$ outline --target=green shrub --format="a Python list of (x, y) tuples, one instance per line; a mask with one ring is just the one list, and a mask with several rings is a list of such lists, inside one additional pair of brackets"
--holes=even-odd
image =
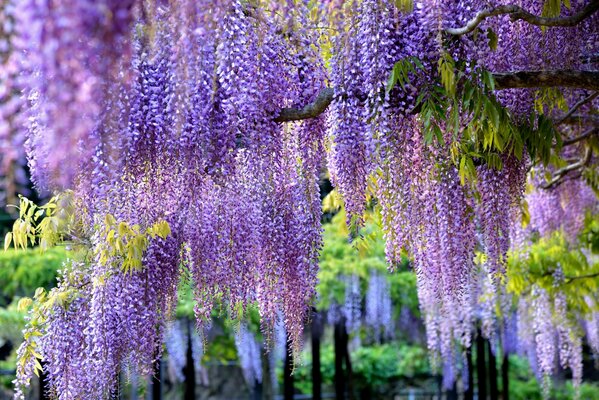
[(56, 247), (45, 252), (41, 252), (36, 249), (0, 251), (0, 306), (5, 306), (9, 304), (14, 297), (32, 296), (36, 288), (41, 287), (50, 288), (56, 285), (56, 273), (61, 267), (66, 258), (66, 253), (65, 249), (61, 247)]

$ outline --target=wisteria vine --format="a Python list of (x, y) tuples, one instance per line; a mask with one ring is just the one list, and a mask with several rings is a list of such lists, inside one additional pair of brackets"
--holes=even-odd
[[(443, 2), (423, 0), (401, 8), (392, 0), (332, 1), (218, 1), (64, 0), (52, 2), (6, 0), (6, 49), (2, 50), (0, 149), (24, 142), (31, 179), (41, 194), (68, 190), (69, 209), (59, 199), (37, 213), (22, 213), (9, 238), (18, 246), (67, 242), (75, 249), (55, 291), (38, 294), (31, 317), (39, 331), (29, 329), (20, 352), (17, 398), (43, 357), (52, 393), (62, 399), (112, 396), (120, 369), (131, 368), (149, 374), (162, 351), (163, 335), (173, 316), (181, 274), (193, 284), (197, 325), (209, 324), (215, 304), (234, 317), (257, 304), (267, 338), (281, 319), (294, 351), (299, 351), (302, 330), (315, 289), (321, 238), (319, 181), (324, 165), (344, 202), (353, 238), (359, 234), (367, 208), (380, 208), (389, 264), (396, 265), (407, 250), (418, 278), (418, 295), (433, 359), (453, 367), (480, 322), (485, 337), (495, 340), (508, 323), (500, 317), (514, 311), (504, 285), (509, 251), (532, 237), (563, 229), (573, 244), (587, 214), (597, 211), (594, 149), (579, 137), (588, 126), (571, 124), (558, 133), (548, 121), (563, 116), (564, 107), (590, 95), (583, 89), (533, 91), (516, 79), (509, 90), (498, 91), (492, 71), (576, 68), (589, 72), (598, 65), (591, 57), (599, 52), (599, 17), (592, 13), (576, 25), (543, 28), (504, 14), (482, 19), (464, 34), (453, 29), (466, 24), (488, 4), (480, 0)], [(566, 314), (563, 299), (537, 289), (516, 308), (540, 314), (520, 333), (539, 362), (539, 375), (551, 375), (552, 339), (560, 349), (560, 361), (579, 381), (581, 340), (574, 325), (539, 326)], [(383, 335), (391, 336), (386, 282), (374, 275), (367, 296), (367, 322)], [(524, 0), (520, 5), (531, 13), (560, 17), (562, 10), (547, 9), (540, 0)], [(4, 151), (0, 171), (6, 178), (22, 161), (21, 153)], [(348, 329), (353, 328), (358, 288), (350, 283), (346, 308)], [(530, 225), (521, 229), (523, 202), (528, 202)], [(562, 13), (568, 17), (585, 8), (581, 0)], [(323, 107), (321, 90), (328, 86), (332, 97)], [(596, 99), (579, 106), (589, 112), (597, 108)], [(296, 110), (297, 117), (279, 120), (286, 110)], [(238, 336), (240, 346), (248, 341), (242, 328)], [(525, 311), (521, 311), (518, 324), (525, 324)], [(260, 378), (256, 368), (249, 381)]]

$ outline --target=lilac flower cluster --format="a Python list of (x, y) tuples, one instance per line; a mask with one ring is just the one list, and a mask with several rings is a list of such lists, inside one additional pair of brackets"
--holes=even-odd
[(499, 327), (496, 315), (498, 305), (504, 315), (508, 313), (511, 303), (511, 299), (505, 292), (505, 288), (498, 282), (505, 275), (508, 253), (514, 233), (520, 226), (520, 201), (522, 197), (526, 181), (526, 171), (527, 163), (511, 157), (504, 157), (502, 170), (497, 170), (484, 165), (477, 169), (477, 188), (480, 198), (476, 206), (477, 239), (486, 257), (478, 279), (480, 317), (483, 335), (488, 338), (494, 338)]
[[(591, 28), (586, 22), (575, 28), (548, 28), (546, 32), (523, 21), (511, 22), (508, 16), (485, 19), (479, 27), (489, 35), (466, 35), (447, 40), (445, 29), (464, 25), (483, 9), (509, 2), (456, 1), (442, 2), (432, 1), (415, 2), (414, 12), (403, 15), (391, 1), (366, 1), (349, 3), (344, 6), (345, 21), (334, 41), (336, 47), (331, 60), (331, 81), (336, 90), (328, 122), (330, 147), (328, 163), (333, 182), (343, 196), (348, 213), (348, 223), (359, 223), (370, 191), (369, 178), (376, 176), (376, 196), (381, 208), (387, 256), (390, 266), (400, 261), (403, 249), (411, 253), (418, 278), (419, 298), (425, 321), (429, 349), (441, 355), (445, 363), (454, 364), (455, 343), (469, 347), (475, 318), (481, 318), (484, 336), (492, 339), (507, 325), (497, 314), (508, 315), (511, 300), (502, 286), (508, 252), (513, 240), (523, 243), (528, 232), (518, 229), (521, 221), (520, 209), (530, 163), (526, 155), (521, 158), (506, 154), (501, 156), (502, 168), (494, 168), (484, 164), (476, 166), (476, 186), (462, 186), (451, 147), (461, 145), (461, 136), (437, 121), (445, 144), (424, 146), (424, 127), (413, 106), (419, 89), (430, 85), (435, 73), (425, 82), (419, 77), (410, 76), (406, 85), (387, 92), (385, 86), (394, 62), (414, 56), (422, 61), (425, 70), (434, 70), (443, 52), (471, 68), (502, 71), (555, 68), (581, 68), (580, 53), (596, 47), (597, 26)], [(560, 186), (575, 199), (559, 198), (565, 215), (554, 213), (556, 223), (568, 231), (579, 232), (586, 210), (596, 206), (596, 199), (579, 179), (570, 179)], [(497, 97), (512, 116), (522, 120), (534, 111), (535, 94), (530, 89), (504, 90)], [(551, 219), (550, 213), (536, 211), (544, 203), (536, 201), (531, 210), (531, 226), (537, 224), (539, 213)], [(541, 14), (542, 1), (524, 1), (521, 6), (533, 13)], [(481, 265), (474, 265), (475, 250), (483, 252)], [(577, 91), (565, 91), (567, 98), (581, 97)], [(576, 4), (567, 14), (579, 11), (584, 4)], [(337, 25), (344, 18), (332, 18)], [(552, 61), (556, 56), (561, 58), (557, 64)], [(548, 360), (544, 351), (539, 358)]]
[[(518, 353), (527, 357), (534, 372), (543, 385), (544, 397), (548, 396), (550, 388), (550, 379), (557, 369), (558, 363), (562, 368), (571, 370), (573, 386), (578, 389), (582, 381), (583, 358), (581, 333), (576, 321), (572, 317), (569, 312), (566, 297), (562, 292), (551, 295), (545, 290), (535, 285), (529, 295), (522, 296), (518, 301), (517, 317)], [(511, 347), (508, 342), (504, 350), (509, 352)], [(589, 329), (589, 340), (593, 341), (593, 335)]]
[(599, 205), (599, 200), (593, 191), (582, 179), (569, 179), (555, 187), (547, 189), (542, 188), (543, 182), (538, 182), (538, 187), (526, 196), (530, 215), (530, 223), (529, 230), (536, 231), (542, 236), (547, 236), (556, 230), (563, 230), (570, 242), (576, 242), (578, 236), (584, 226), (585, 217), (587, 212), (597, 213)]
[[(587, 341), (589, 346), (592, 350), (595, 355), (599, 355), (599, 312), (594, 312), (590, 313), (585, 322), (584, 329), (585, 327)], [(594, 306), (593, 305), (593, 301), (589, 298), (587, 298), (587, 302), (590, 307)]]
[(0, 205), (17, 204), (17, 193), (28, 195), (27, 187), (29, 182), (25, 171), (26, 161), (24, 150), (24, 143), (26, 132), (23, 126), (24, 122), (24, 101), (21, 95), (17, 84), (19, 72), (19, 62), (21, 55), (16, 49), (16, 42), (18, 38), (16, 31), (16, 5), (14, 0), (3, 0), (0, 4)]
[(251, 388), (257, 383), (262, 383), (262, 367), (261, 346), (253, 334), (243, 322), (235, 336), (235, 344), (245, 380)]
[(184, 377), (183, 370), (185, 367), (187, 360), (188, 339), (186, 330), (183, 326), (183, 321), (177, 320), (167, 325), (164, 338), (166, 350), (168, 357), (168, 371), (169, 379), (174, 382), (184, 382)]
[[(458, 347), (470, 345), (479, 297), (484, 334), (490, 338), (498, 329), (494, 306), (499, 302), (505, 315), (507, 298), (499, 287), (526, 178), (528, 160), (504, 157), (501, 171), (478, 165), (476, 187), (462, 186), (454, 158), (462, 138), (437, 120), (444, 143), (425, 144), (425, 126), (413, 106), (420, 91), (438, 77), (434, 67), (445, 52), (455, 59), (496, 71), (553, 67), (581, 67), (579, 53), (597, 52), (597, 14), (578, 27), (541, 30), (521, 21), (512, 23), (507, 16), (483, 21), (481, 30), (493, 29), (498, 39), (496, 52), (489, 51), (490, 35), (462, 36), (446, 43), (441, 30), (464, 23), (488, 4), (479, 0), (442, 2), (427, 0), (415, 3), (415, 11), (404, 15), (391, 0), (291, 4), (269, 1), (264, 9), (242, 0), (209, 1), (65, 0), (50, 2), (24, 0), (14, 3), (14, 38), (6, 67), (7, 81), (0, 89), (0, 115), (9, 117), (10, 131), (0, 130), (3, 149), (7, 140), (24, 141), (13, 122), (27, 121), (25, 146), (33, 180), (40, 189), (72, 188), (82, 216), (81, 238), (95, 250), (104, 246), (105, 214), (143, 229), (162, 219), (168, 222), (172, 233), (167, 239), (151, 238), (140, 269), (124, 275), (119, 257), (101, 263), (98, 256), (83, 264), (75, 263), (68, 274), (84, 273), (89, 281), (69, 308), (56, 308), (42, 340), (51, 387), (58, 397), (77, 397), (76, 389), (106, 397), (113, 391), (119, 369), (127, 367), (149, 374), (160, 352), (164, 330), (173, 313), (181, 271), (193, 282), (198, 324), (208, 324), (215, 301), (235, 313), (257, 303), (266, 333), (281, 319), (294, 350), (298, 352), (308, 302), (313, 298), (321, 239), (319, 181), (325, 148), (331, 180), (343, 196), (350, 226), (359, 227), (369, 198), (375, 194), (381, 207), (387, 257), (391, 266), (400, 261), (403, 250), (410, 252), (418, 279), (418, 294), (425, 321), (429, 349), (449, 367), (458, 365)], [(592, 191), (577, 179), (568, 179), (553, 190), (530, 193), (531, 225), (542, 234), (562, 228), (573, 238), (580, 230), (585, 210), (598, 207)], [(551, 299), (541, 291), (531, 298), (528, 313), (537, 315), (520, 340), (545, 376), (552, 371), (558, 341), (551, 323)], [(283, 107), (308, 105), (326, 83), (335, 88), (334, 98), (327, 113), (312, 120), (283, 125), (274, 120)], [(410, 76), (409, 84), (386, 91), (387, 76), (396, 60), (419, 57), (430, 78)], [(333, 30), (329, 77), (321, 57), (318, 34), (311, 28), (313, 14), (332, 12)], [(373, 276), (367, 315), (373, 325), (389, 327), (385, 284)], [(498, 97), (513, 115), (524, 118), (533, 109), (534, 95), (530, 90), (510, 90)], [(572, 369), (578, 368), (578, 339), (562, 333), (560, 341), (569, 349), (562, 358)], [(357, 320), (352, 292), (346, 310), (349, 327)], [(542, 1), (525, 0), (522, 7), (539, 14)], [(478, 275), (473, 259), (478, 246), (485, 256)], [(24, 97), (14, 101), (7, 95), (22, 89)], [(17, 160), (19, 155), (6, 153), (3, 164)], [(31, 373), (30, 365), (23, 366), (19, 379)], [(78, 340), (74, 345), (62, 337), (67, 333)], [(73, 388), (74, 376), (82, 386)], [(583, 6), (577, 2), (569, 13)]]
[(130, 53), (127, 39), (134, 17), (135, 0), (71, 1), (67, 0), (50, 3), (29, 0), (17, 2), (15, 14), (18, 39), (15, 44), (17, 50), (25, 55), (18, 65), (22, 73), (16, 80), (15, 85), (24, 92), (31, 104), (31, 109), (27, 114), (30, 126), (27, 144), (29, 163), (35, 183), (40, 188), (62, 188), (72, 185), (82, 161), (89, 158), (94, 147), (89, 145), (90, 136), (101, 110), (106, 93), (103, 82), (117, 79), (119, 59)]
[[(18, 16), (31, 19), (33, 33), (46, 29), (51, 34), (31, 43), (50, 53), (48, 60), (30, 60), (36, 78), (28, 92), (30, 101), (29, 162), (39, 187), (72, 187), (82, 222), (78, 237), (91, 244), (91, 259), (73, 265), (66, 276), (84, 274), (90, 283), (72, 288), (79, 294), (69, 308), (57, 307), (45, 330), (42, 350), (51, 389), (59, 398), (108, 397), (115, 389), (119, 372), (124, 369), (152, 375), (175, 307), (180, 276), (183, 272), (193, 283), (198, 326), (209, 325), (213, 306), (218, 303), (236, 315), (250, 304), (258, 304), (266, 334), (274, 328), (275, 321), (283, 321), (294, 351), (299, 351), (303, 326), (316, 283), (317, 260), (321, 244), (319, 176), (322, 168), (326, 116), (306, 122), (283, 125), (273, 121), (281, 107), (302, 105), (314, 99), (326, 78), (314, 35), (303, 35), (304, 27), (287, 25), (289, 21), (239, 0), (198, 5), (186, 0), (145, 8), (134, 30), (130, 28), (135, 9), (132, 2), (103, 1), (97, 2), (57, 2), (57, 9), (46, 9), (30, 1)], [(99, 249), (106, 245), (106, 215), (142, 230), (161, 220), (168, 222), (171, 232), (166, 239), (150, 237), (139, 268), (123, 273), (123, 259), (117, 256), (101, 261)], [(167, 349), (175, 363), (174, 372), (180, 379), (181, 339), (172, 326), (167, 332)], [(293, 7), (288, 11), (294, 20), (307, 21), (308, 7)], [(201, 342), (192, 341), (194, 358), (201, 359)], [(22, 383), (33, 370), (25, 368), (19, 374)], [(100, 10), (112, 18), (108, 21), (95, 14)], [(131, 57), (119, 57), (111, 52), (130, 53)], [(57, 18), (69, 24), (62, 26), (56, 23)]]
[(393, 312), (390, 294), (390, 289), (386, 277), (373, 271), (370, 275), (366, 296), (365, 323), (373, 329), (375, 333), (375, 339), (387, 339), (392, 337), (394, 333)]

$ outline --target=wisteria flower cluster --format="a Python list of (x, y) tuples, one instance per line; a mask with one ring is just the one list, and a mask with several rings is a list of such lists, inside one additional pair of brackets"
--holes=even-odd
[[(472, 145), (470, 100), (447, 102), (447, 118), (441, 118), (428, 108), (427, 98), (439, 99), (438, 95), (425, 92), (439, 80), (441, 89), (450, 95), (461, 88), (458, 75), (446, 71), (462, 64), (464, 74), (479, 70), (503, 71), (566, 68), (584, 68), (580, 55), (597, 46), (597, 15), (593, 16), (577, 27), (542, 29), (523, 21), (512, 22), (508, 16), (480, 20), (476, 35), (449, 36), (448, 29), (466, 25), (478, 11), (510, 2), (448, 1), (417, 1), (412, 13), (403, 13), (390, 1), (366, 1), (346, 3), (343, 17), (332, 22), (340, 26), (331, 63), (331, 79), (336, 91), (330, 111), (328, 136), (331, 150), (328, 154), (328, 166), (334, 183), (344, 198), (348, 213), (348, 223), (359, 224), (369, 198), (376, 197), (381, 209), (389, 264), (397, 264), (404, 249), (411, 255), (418, 278), (418, 293), (427, 331), (429, 349), (442, 358), (444, 365), (455, 365), (461, 348), (469, 346), (476, 325), (480, 319), (484, 336), (495, 341), (505, 322), (497, 315), (509, 315), (511, 302), (504, 287), (508, 250), (532, 232), (521, 230), (521, 205), (532, 160), (527, 156), (537, 150), (508, 151), (468, 164), (467, 157), (455, 157), (462, 151), (470, 151)], [(597, 199), (588, 186), (574, 172), (555, 187), (543, 187), (528, 195), (531, 225), (543, 233), (563, 227), (573, 239), (581, 229), (586, 211), (597, 210)], [(539, 106), (538, 94), (529, 89), (512, 89), (499, 92), (495, 98), (505, 108), (516, 125), (522, 124), (534, 112), (550, 116), (564, 114), (554, 104)], [(519, 4), (530, 13), (544, 13), (542, 1), (526, 1)], [(573, 145), (561, 154), (567, 158), (584, 154), (584, 146)], [(589, 93), (573, 90), (565, 92), (573, 104)], [(504, 125), (486, 127), (487, 131), (513, 129)], [(578, 12), (586, 4), (575, 4), (566, 14)], [(583, 128), (567, 129), (567, 135), (576, 136)], [(475, 184), (464, 184), (465, 170)], [(415, 66), (404, 68), (415, 60)]]
[[(67, 232), (92, 250), (92, 257), (69, 265), (61, 285), (79, 293), (55, 305), (40, 332), (39, 354), (43, 357), (51, 391), (59, 398), (106, 398), (116, 391), (118, 372), (124, 368), (151, 375), (160, 356), (165, 332), (175, 377), (180, 377), (181, 339), (171, 324), (181, 273), (193, 281), (198, 325), (210, 323), (212, 307), (217, 303), (235, 315), (252, 303), (258, 305), (266, 332), (281, 318), (294, 349), (298, 351), (308, 303), (313, 297), (321, 238), (319, 180), (323, 152), (324, 118), (284, 125), (273, 121), (281, 108), (302, 105), (312, 101), (326, 80), (316, 40), (306, 28), (309, 20), (308, 7), (256, 8), (244, 1), (204, 2), (101, 1), (59, 1), (54, 8), (37, 1), (17, 2), (16, 28), (25, 58), (21, 67), (28, 77), (24, 91), (29, 106), (27, 140), (29, 165), (35, 185), (41, 190), (71, 189), (79, 209), (77, 231)], [(169, 235), (142, 234), (159, 221), (168, 223)], [(123, 257), (139, 257), (141, 267), (123, 269)], [(21, 368), (17, 383), (25, 386), (34, 368)], [(126, 246), (132, 254), (101, 251), (108, 246)], [(74, 284), (70, 276), (87, 275), (87, 284)], [(22, 354), (36, 345), (31, 340), (24, 345)], [(289, 21), (306, 21), (301, 26)], [(240, 345), (249, 341), (242, 335)], [(259, 380), (259, 370), (251, 376)]]

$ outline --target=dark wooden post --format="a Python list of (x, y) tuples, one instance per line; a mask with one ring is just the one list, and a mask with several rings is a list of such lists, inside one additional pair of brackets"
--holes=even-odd
[(294, 394), (294, 387), (293, 366), (293, 353), (290, 342), (288, 337), (286, 345), (286, 353), (284, 367), (284, 400), (293, 400)]
[(193, 357), (192, 340), (192, 322), (187, 319), (187, 329), (188, 339), (186, 359), (186, 365), (184, 369), (185, 383), (184, 396), (184, 400), (195, 400), (195, 396), (196, 378), (194, 361)]
[(483, 338), (480, 329), (476, 339), (477, 361), (477, 377), (478, 395), (478, 399), (483, 400), (487, 399), (486, 365), (485, 358), (485, 342)]
[(492, 350), (492, 346), (490, 341), (487, 341), (487, 345), (489, 360), (488, 359), (489, 371), (489, 379), (490, 383), (489, 388), (490, 400), (499, 400), (499, 396), (497, 380), (497, 370), (496, 357)]
[(334, 324), (334, 341), (335, 363), (335, 375), (334, 373), (335, 387), (336, 399), (341, 400), (345, 399), (345, 379), (343, 367), (345, 356), (343, 333), (345, 326), (343, 319), (341, 319)]
[(474, 376), (473, 372), (472, 351), (472, 346), (468, 348), (467, 347), (466, 352), (467, 376), (468, 386), (464, 392), (464, 400), (474, 400)]
[(502, 396), (503, 400), (509, 400), (509, 356), (508, 354), (504, 352), (502, 364), (501, 368), (502, 382)]
[(311, 331), (312, 359), (312, 400), (321, 400), (322, 396), (322, 377), (320, 359), (320, 352), (322, 328), (322, 324), (321, 317), (317, 310), (314, 307), (313, 312)]

